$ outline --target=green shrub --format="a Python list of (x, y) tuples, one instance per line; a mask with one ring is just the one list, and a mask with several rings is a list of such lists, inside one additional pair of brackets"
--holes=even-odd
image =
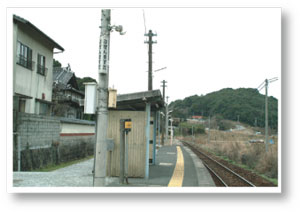
[(185, 136), (187, 135), (198, 134), (205, 134), (205, 129), (204, 125), (200, 124), (193, 124), (185, 122), (181, 122), (179, 125), (179, 130), (177, 130)]

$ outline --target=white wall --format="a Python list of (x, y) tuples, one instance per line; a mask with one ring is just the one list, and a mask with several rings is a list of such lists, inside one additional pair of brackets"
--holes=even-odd
[(89, 125), (79, 124), (67, 123), (61, 122), (61, 133), (95, 133), (95, 125)]

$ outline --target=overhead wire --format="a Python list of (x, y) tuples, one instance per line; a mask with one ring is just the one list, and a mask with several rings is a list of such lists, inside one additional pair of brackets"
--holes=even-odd
[(259, 89), (257, 90), (260, 91), (265, 87), (265, 85)]
[[(264, 80), (257, 88), (258, 91), (262, 90), (266, 85)], [(278, 77), (274, 77), (270, 79), (268, 79), (268, 83), (271, 83), (278, 80)]]
[(259, 87), (263, 86), (264, 88), (265, 84), (265, 81), (264, 81), (257, 87), (257, 91), (258, 90), (262, 89)]
[(143, 18), (144, 22), (145, 34), (147, 33), (146, 24), (145, 13), (143, 8)]
[(275, 78), (269, 79), (269, 83), (271, 83), (278, 80), (278, 77), (273, 77)]
[(271, 80), (278, 80), (278, 77), (274, 77), (270, 79), (269, 78), (269, 82)]

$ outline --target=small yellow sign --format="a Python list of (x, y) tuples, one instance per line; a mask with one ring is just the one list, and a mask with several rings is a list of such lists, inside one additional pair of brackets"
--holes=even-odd
[(125, 129), (131, 129), (132, 127), (132, 122), (130, 121), (125, 121)]

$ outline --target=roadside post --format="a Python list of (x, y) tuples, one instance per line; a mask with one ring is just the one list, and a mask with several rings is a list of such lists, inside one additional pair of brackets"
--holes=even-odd
[(124, 184), (124, 180), (125, 178), (127, 185), (128, 183), (128, 138), (127, 136), (129, 132), (130, 132), (132, 127), (132, 123), (131, 119), (121, 119), (120, 122), (120, 167), (119, 182), (120, 184)]

